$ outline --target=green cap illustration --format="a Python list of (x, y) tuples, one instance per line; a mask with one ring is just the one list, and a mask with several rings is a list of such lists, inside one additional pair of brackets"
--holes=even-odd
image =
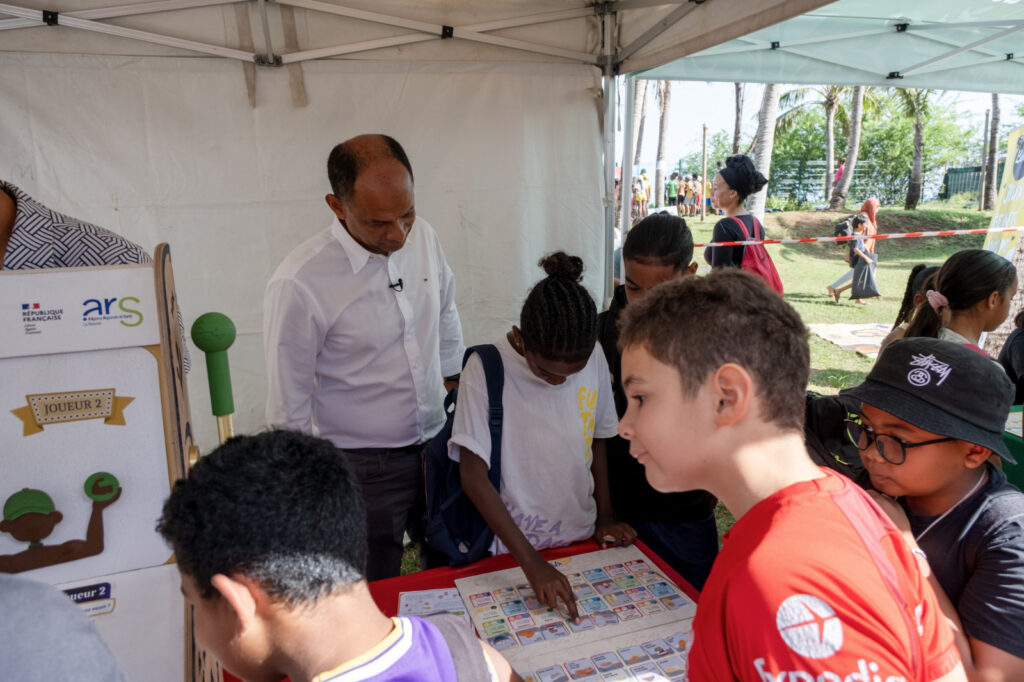
[(28, 488), (23, 489), (11, 495), (4, 504), (3, 513), (4, 520), (12, 521), (26, 514), (33, 513), (48, 514), (55, 511), (55, 505), (48, 494), (41, 490)]

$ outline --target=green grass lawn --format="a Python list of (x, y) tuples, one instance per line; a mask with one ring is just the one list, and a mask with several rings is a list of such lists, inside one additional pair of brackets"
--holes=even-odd
[[(838, 305), (826, 292), (826, 286), (849, 269), (844, 257), (847, 250), (845, 243), (810, 243), (786, 245), (771, 245), (767, 247), (779, 271), (785, 290), (785, 298), (798, 312), (806, 324), (821, 323), (892, 323), (895, 319), (904, 293), (909, 272), (915, 264), (939, 265), (952, 253), (965, 248), (981, 248), (985, 235), (968, 235), (955, 237), (878, 240), (876, 248), (879, 258), (876, 279), (883, 297), (866, 305), (858, 305), (844, 297)], [(811, 369), (809, 388), (824, 393), (834, 393), (843, 388), (860, 384), (873, 363), (870, 359), (810, 335)], [(934, 204), (911, 212), (898, 209), (881, 209), (877, 218), (880, 233), (987, 227), (992, 214)], [(834, 224), (851, 213), (817, 212), (768, 213), (764, 221), (770, 238), (832, 236)], [(697, 243), (706, 243), (710, 238), (717, 216), (708, 216), (706, 220), (687, 219)], [(703, 265), (703, 253), (694, 255)]]
[[(843, 257), (847, 251), (845, 243), (811, 243), (767, 246), (779, 271), (785, 290), (785, 298), (798, 312), (805, 323), (893, 323), (904, 293), (909, 272), (915, 264), (940, 265), (952, 253), (965, 248), (982, 248), (984, 234), (954, 237), (878, 240), (876, 248), (879, 258), (876, 280), (883, 297), (866, 305), (858, 305), (845, 298), (837, 305), (826, 291), (826, 286), (849, 268)], [(809, 338), (811, 361), (809, 388), (822, 393), (836, 393), (841, 389), (861, 383), (874, 362), (852, 351), (845, 350), (812, 334)], [(988, 227), (992, 214), (935, 203), (910, 212), (894, 208), (881, 208), (877, 217), (880, 233), (907, 232)], [(856, 210), (843, 213), (820, 212), (767, 213), (765, 223), (769, 238), (833, 236), (833, 225)], [(703, 222), (696, 218), (687, 218), (696, 243), (709, 242), (717, 216), (709, 215)], [(734, 524), (733, 516), (720, 503), (715, 512), (720, 536)], [(419, 570), (415, 545), (406, 547), (402, 574)], [(700, 249), (694, 258), (704, 266), (703, 253)]]

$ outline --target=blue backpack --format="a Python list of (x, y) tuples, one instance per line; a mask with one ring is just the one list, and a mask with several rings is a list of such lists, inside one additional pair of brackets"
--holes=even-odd
[[(463, 490), (461, 484), (460, 464), (448, 457), (448, 445), (451, 435), (458, 389), (449, 392), (444, 401), (446, 420), (440, 432), (433, 437), (424, 449), (424, 471), (426, 502), (426, 542), (433, 549), (448, 556), (452, 566), (467, 564), (487, 556), (495, 535)], [(495, 345), (485, 344), (467, 348), (463, 360), (463, 367), (474, 352), (481, 358), (485, 375), (489, 407), (489, 425), (491, 445), (489, 479), (494, 488), (500, 492), (501, 464), (501, 441), (503, 414), (502, 397), (504, 380), (502, 359)]]

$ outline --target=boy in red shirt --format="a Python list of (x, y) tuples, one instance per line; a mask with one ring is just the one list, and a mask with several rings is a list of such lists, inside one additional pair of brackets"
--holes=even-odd
[(796, 312), (757, 278), (736, 269), (721, 269), (704, 278), (688, 278), (662, 284), (624, 312), (620, 337), (627, 411), (620, 424), (620, 434), (631, 441), (631, 454), (644, 464), (649, 483), (662, 492), (705, 489), (718, 497), (737, 519), (713, 567), (698, 604), (689, 663), (689, 680), (704, 681), (899, 682), (966, 679), (951, 631), (912, 552), (885, 514), (853, 482), (812, 464), (803, 441), (804, 399), (809, 370), (807, 332)]

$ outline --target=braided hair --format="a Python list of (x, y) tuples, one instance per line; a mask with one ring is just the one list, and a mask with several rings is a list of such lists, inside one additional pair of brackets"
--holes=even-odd
[(892, 329), (895, 329), (905, 322), (909, 321), (914, 308), (914, 296), (919, 293), (923, 294), (926, 280), (929, 276), (938, 271), (938, 266), (926, 266), (923, 264), (917, 264), (912, 269), (908, 278), (906, 288), (902, 302)]
[(588, 291), (579, 283), (582, 278), (583, 260), (560, 251), (542, 258), (539, 264), (548, 275), (532, 288), (522, 308), (519, 325), (523, 340), (524, 351), (532, 352), (550, 361), (575, 362), (586, 360), (591, 354), (597, 341), (597, 308)]

